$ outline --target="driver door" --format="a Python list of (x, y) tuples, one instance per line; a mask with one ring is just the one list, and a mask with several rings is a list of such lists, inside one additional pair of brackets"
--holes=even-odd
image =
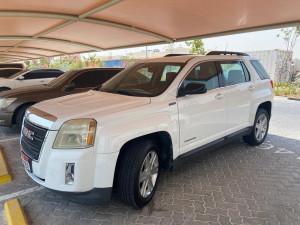
[(220, 86), (221, 76), (220, 70), (218, 70), (215, 62), (204, 62), (195, 66), (188, 74), (181, 84), (180, 89), (184, 89), (187, 84), (193, 82), (199, 82), (205, 84), (207, 88), (207, 92), (203, 94), (196, 94), (179, 97), (177, 99), (179, 115), (180, 137), (180, 154), (182, 154), (219, 139), (225, 136), (227, 113), (227, 100), (226, 91)]

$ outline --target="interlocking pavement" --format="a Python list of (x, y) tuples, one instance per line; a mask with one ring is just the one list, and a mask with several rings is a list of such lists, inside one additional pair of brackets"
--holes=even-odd
[(1, 142), (1, 140), (17, 136), (17, 130), (12, 130), (8, 128), (0, 128), (0, 144), (4, 149), (13, 178), (13, 182), (8, 184), (0, 185), (0, 224), (2, 224), (3, 214), (3, 204), (7, 198), (12, 198), (12, 193), (17, 193), (28, 219), (31, 224), (150, 224), (200, 224), (211, 225), (220, 224), (224, 225), (229, 224), (300, 224), (300, 101), (293, 101), (276, 97), (268, 136), (265, 143), (258, 147), (251, 147), (239, 140), (206, 154), (195, 156), (193, 160), (187, 161), (174, 172), (163, 172), (160, 178), (158, 188), (152, 203), (140, 210), (135, 210), (121, 203), (114, 193), (111, 203), (105, 206), (90, 206), (73, 203), (58, 196), (54, 193), (37, 185), (26, 175), (20, 161), (18, 152), (19, 146), (18, 140), (14, 140)]

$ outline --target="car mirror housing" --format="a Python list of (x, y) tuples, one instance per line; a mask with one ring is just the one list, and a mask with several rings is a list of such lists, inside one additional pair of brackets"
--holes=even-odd
[(70, 83), (66, 85), (65, 84), (64, 91), (71, 91), (75, 89), (75, 83), (71, 82), (73, 83)]
[(186, 85), (186, 87), (182, 87), (180, 88), (178, 93), (178, 97), (182, 97), (187, 95), (202, 94), (206, 93), (207, 92), (207, 88), (205, 84), (196, 82), (191, 82)]
[(18, 80), (24, 80), (24, 76), (22, 75), (21, 74), (18, 78)]

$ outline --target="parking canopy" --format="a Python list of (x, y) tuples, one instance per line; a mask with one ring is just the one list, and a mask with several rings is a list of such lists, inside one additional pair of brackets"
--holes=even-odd
[(237, 33), (296, 25), (300, 23), (300, 0), (294, 0), (170, 0), (48, 0), (1, 0), (0, 11), (0, 62), (9, 62), (56, 56), (68, 54), (117, 49), (123, 48), (165, 43)]

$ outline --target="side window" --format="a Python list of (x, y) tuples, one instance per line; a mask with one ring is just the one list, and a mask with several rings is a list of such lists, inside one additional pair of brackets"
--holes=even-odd
[(21, 70), (9, 69), (7, 70), (0, 70), (0, 77), (5, 77), (6, 78), (11, 76), (16, 73), (20, 71)]
[(252, 60), (250, 61), (252, 65), (261, 79), (263, 80), (264, 79), (270, 79), (269, 75), (268, 74), (264, 68), (258, 60)]
[(110, 79), (121, 71), (122, 70), (108, 70), (110, 71), (106, 71), (106, 80), (109, 80)]
[(58, 77), (65, 72), (58, 70), (48, 70), (44, 72), (43, 73), (43, 78), (54, 78)]
[(220, 63), (223, 73), (225, 80), (226, 86), (228, 86), (242, 83), (246, 82), (250, 80), (249, 74), (246, 68), (244, 67), (243, 69), (243, 63), (239, 61), (223, 61), (225, 62), (220, 62)]
[(33, 70), (35, 71), (31, 71), (23, 75), (24, 76), (24, 80), (35, 79), (40, 79), (44, 77), (41, 77), (41, 72), (38, 70)]
[(55, 78), (59, 76), (64, 73), (63, 71), (55, 70), (33, 70), (35, 71), (31, 71), (25, 74), (24, 77), (25, 80), (32, 79), (42, 79), (51, 78)]
[(193, 82), (197, 82), (205, 84), (208, 90), (214, 89), (220, 87), (219, 84), (218, 74), (215, 63), (213, 62), (205, 62), (198, 65), (188, 74), (183, 83), (183, 84), (185, 88), (187, 84)]
[(104, 71), (98, 70), (100, 71), (90, 71), (82, 73), (75, 78), (74, 79), (72, 82), (75, 84), (75, 88), (89, 88), (96, 87), (100, 85), (106, 81), (105, 71)]

